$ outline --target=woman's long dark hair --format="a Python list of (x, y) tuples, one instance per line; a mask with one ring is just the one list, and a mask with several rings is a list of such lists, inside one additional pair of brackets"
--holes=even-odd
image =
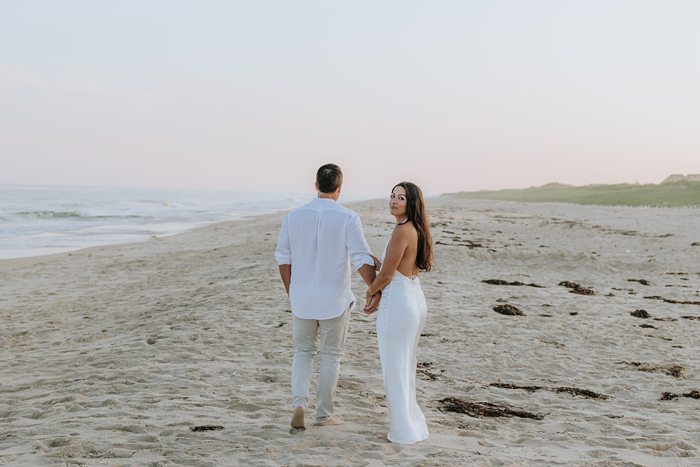
[(421, 189), (413, 183), (409, 182), (400, 182), (392, 189), (392, 193), (396, 187), (403, 187), (406, 192), (407, 204), (407, 218), (412, 221), (417, 230), (419, 235), (418, 239), (416, 264), (419, 269), (425, 271), (430, 271), (434, 263), (432, 239), (424, 201)]

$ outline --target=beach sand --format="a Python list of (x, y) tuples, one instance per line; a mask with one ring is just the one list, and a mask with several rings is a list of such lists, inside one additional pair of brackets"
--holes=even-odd
[[(0, 465), (358, 465), (700, 465), (700, 400), (692, 397), (700, 388), (700, 211), (696, 209), (657, 209), (475, 201), (441, 197), (428, 200), (437, 260), (435, 271), (420, 276), (428, 304), (428, 320), (419, 348), (418, 398), (432, 433), (427, 441), (407, 447), (385, 443), (387, 419), (375, 333), (375, 318), (354, 310), (337, 395), (337, 412), (346, 422), (338, 427), (314, 427), (309, 413), (305, 432), (290, 435), (291, 314), (273, 256), (282, 213), (214, 225), (175, 236), (134, 244), (93, 248), (67, 254), (0, 262)], [(383, 200), (349, 205), (362, 216), (368, 242), (375, 253), (381, 253), (394, 225)], [(471, 416), (448, 408), (488, 402), (526, 412), (535, 418)], [(494, 312), (497, 305), (512, 305), (525, 315), (513, 316)], [(355, 294), (362, 298), (364, 290), (359, 275), (353, 277)], [(517, 281), (526, 285), (491, 285), (483, 280)], [(649, 318), (630, 315), (644, 309)], [(221, 429), (193, 431), (202, 425)]]

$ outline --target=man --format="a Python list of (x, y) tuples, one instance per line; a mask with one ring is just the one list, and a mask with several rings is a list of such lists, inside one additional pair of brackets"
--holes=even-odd
[(369, 286), (376, 277), (375, 264), (363, 234), (361, 222), (357, 214), (337, 203), (343, 180), (341, 169), (336, 164), (326, 164), (318, 169), (315, 184), (319, 196), (310, 202), (293, 210), (285, 217), (280, 231), (275, 255), (284, 286), (290, 298), (293, 318), (293, 331), (294, 353), (292, 368), (293, 417), (291, 421), (292, 431), (305, 430), (304, 413), (308, 403), (312, 358), (317, 352), (317, 339), (320, 344), (320, 361), (319, 380), (316, 398), (316, 426), (340, 425), (342, 421), (334, 414), (334, 399), (351, 311), (355, 301), (351, 288), (351, 262)]

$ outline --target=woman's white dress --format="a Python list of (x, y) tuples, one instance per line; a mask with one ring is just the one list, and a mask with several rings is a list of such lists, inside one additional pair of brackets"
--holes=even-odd
[(417, 346), (426, 321), (427, 310), (425, 298), (418, 278), (409, 278), (396, 271), (390, 283), (384, 288), (378, 312), (377, 323), (378, 346), (382, 368), (389, 418), (389, 432), (387, 436), (391, 442), (401, 444), (410, 444), (426, 439), (429, 435), (424, 415), (416, 402), (416, 384)]

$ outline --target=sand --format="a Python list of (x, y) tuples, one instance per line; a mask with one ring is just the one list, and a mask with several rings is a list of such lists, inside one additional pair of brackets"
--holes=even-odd
[[(410, 447), (385, 443), (387, 421), (373, 317), (354, 311), (337, 394), (337, 412), (346, 422), (339, 427), (314, 427), (309, 417), (305, 432), (290, 435), (291, 314), (272, 254), (283, 213), (220, 224), (135, 244), (94, 248), (57, 256), (0, 261), (0, 465), (360, 465), (700, 465), (700, 400), (691, 397), (700, 387), (700, 213), (692, 209), (623, 208), (460, 200), (443, 197), (428, 200), (438, 261), (434, 271), (421, 277), (430, 312), (419, 350), (418, 400), (428, 420), (431, 438)], [(382, 200), (351, 205), (362, 217), (370, 247), (380, 253), (389, 237), (393, 223)], [(468, 404), (489, 403), (531, 414), (535, 418), (473, 416), (446, 410), (446, 397)], [(492, 308), (510, 304), (524, 315), (503, 315)], [(364, 289), (358, 274), (354, 277), (355, 293), (360, 297)], [(536, 285), (492, 285), (483, 279)], [(572, 293), (573, 282), (595, 294)], [(630, 315), (645, 309), (648, 319)]]

